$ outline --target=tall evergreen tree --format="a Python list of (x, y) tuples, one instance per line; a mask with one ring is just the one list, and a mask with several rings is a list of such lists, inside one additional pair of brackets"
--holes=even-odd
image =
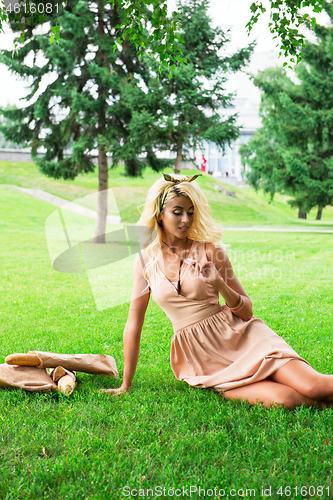
[[(135, 47), (127, 41), (123, 42), (119, 51), (114, 51), (113, 47), (119, 33), (117, 26), (120, 22), (120, 11), (106, 0), (95, 2), (88, 0), (68, 0), (57, 19), (53, 14), (45, 15), (45, 21), (55, 25), (58, 18), (61, 25), (61, 41), (59, 45), (49, 43), (48, 34), (37, 34), (34, 29), (28, 27), (23, 46), (19, 47), (17, 55), (13, 58), (11, 51), (2, 51), (0, 61), (8, 66), (12, 72), (23, 78), (32, 77), (31, 91), (27, 98), (28, 106), (14, 110), (2, 110), (3, 114), (16, 124), (3, 130), (7, 139), (18, 142), (26, 142), (31, 145), (34, 159), (43, 173), (54, 178), (74, 179), (80, 172), (89, 172), (94, 170), (93, 150), (98, 150), (99, 187), (99, 198), (94, 242), (104, 242), (107, 211), (106, 191), (108, 184), (107, 151), (114, 153), (113, 160), (124, 157), (128, 170), (133, 172), (133, 163), (137, 165), (139, 161), (136, 156), (136, 151), (128, 147), (128, 124), (131, 118), (131, 111), (120, 98), (122, 87), (134, 72), (139, 75), (144, 71), (138, 59)], [(40, 94), (38, 91), (44, 77), (49, 77), (51, 73), (53, 79)], [(41, 158), (37, 157), (37, 150), (43, 146), (46, 150), (45, 156)], [(36, 63), (36, 56), (42, 54), (45, 61), (40, 67)], [(26, 63), (26, 58), (30, 53), (34, 54), (33, 65)], [(71, 155), (66, 157), (64, 153), (71, 146)], [(122, 148), (125, 142), (126, 146), (122, 155)]]
[[(333, 27), (326, 27), (317, 25), (316, 32), (318, 43), (306, 43), (304, 51), (304, 62), (295, 69), (300, 83), (296, 84), (290, 80), (282, 69), (271, 69), (265, 71), (255, 79), (255, 83), (263, 92), (261, 107), (262, 127), (241, 151), (243, 162), (251, 166), (251, 171), (247, 175), (249, 181), (255, 188), (262, 187), (273, 196), (275, 192), (282, 192), (291, 195), (290, 205), (299, 209), (299, 217), (306, 218), (306, 213), (314, 207), (318, 208), (317, 220), (321, 217), (322, 210), (325, 206), (333, 204)], [(327, 2), (325, 6), (326, 11), (333, 21), (333, 3)]]
[(223, 109), (231, 104), (233, 95), (226, 92), (225, 87), (228, 73), (241, 69), (248, 61), (254, 47), (254, 43), (230, 56), (225, 55), (225, 47), (230, 40), (229, 33), (212, 27), (212, 22), (207, 13), (209, 3), (205, 0), (187, 0), (178, 2), (177, 6), (181, 12), (182, 52), (187, 61), (186, 65), (175, 62), (174, 70), (170, 79), (168, 69), (164, 67), (160, 75), (158, 71), (158, 63), (146, 58), (145, 63), (150, 67), (149, 77), (144, 80), (145, 88), (139, 86), (134, 79), (122, 90), (132, 111), (131, 129), (138, 143), (144, 144), (148, 136), (156, 138), (153, 142), (161, 148), (176, 151), (175, 173), (179, 173), (182, 157), (188, 153), (190, 148), (195, 148), (204, 140), (213, 142), (223, 148), (226, 143), (230, 143), (238, 137), (239, 129), (236, 125), (236, 114), (223, 118)]

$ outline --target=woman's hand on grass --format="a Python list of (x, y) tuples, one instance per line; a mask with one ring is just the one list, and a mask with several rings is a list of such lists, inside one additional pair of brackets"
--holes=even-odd
[(104, 393), (107, 393), (111, 395), (116, 395), (118, 396), (126, 392), (128, 392), (129, 389), (127, 389), (121, 386), (121, 387), (113, 389), (101, 389), (100, 391)]

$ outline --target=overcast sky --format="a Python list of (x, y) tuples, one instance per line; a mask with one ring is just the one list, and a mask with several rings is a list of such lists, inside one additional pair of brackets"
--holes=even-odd
[[(224, 29), (232, 28), (232, 40), (228, 47), (228, 51), (232, 52), (239, 48), (246, 46), (249, 42), (255, 39), (257, 40), (257, 46), (255, 50), (257, 53), (266, 52), (270, 50), (277, 50), (276, 45), (277, 41), (272, 39), (273, 35), (270, 32), (268, 27), (269, 19), (269, 12), (261, 16), (260, 20), (252, 31), (250, 37), (247, 35), (245, 26), (251, 17), (250, 6), (253, 0), (211, 0), (210, 3), (209, 13), (215, 26), (220, 26)], [(25, 87), (28, 84), (10, 73), (6, 66), (0, 64), (0, 106), (4, 106), (8, 103), (20, 106), (25, 105), (18, 99), (28, 93)], [(0, 35), (0, 49), (11, 49), (13, 46), (13, 38), (15, 38), (8, 27), (3, 34)], [(170, 9), (174, 8), (176, 3), (175, 0), (168, 0), (168, 5)], [(268, 0), (264, 0), (264, 4), (267, 8), (269, 4)], [(284, 59), (280, 59), (281, 65)]]

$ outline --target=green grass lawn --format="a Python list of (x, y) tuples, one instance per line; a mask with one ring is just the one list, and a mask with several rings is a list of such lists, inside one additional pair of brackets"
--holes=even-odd
[[(292, 226), (297, 225), (313, 227), (333, 226), (333, 206), (324, 208), (321, 222), (315, 220), (317, 210), (313, 209), (308, 215), (308, 219), (298, 219), (298, 210), (290, 208), (287, 203), (288, 197), (280, 195), (275, 196), (274, 201), (270, 203), (269, 197), (261, 192), (257, 193), (251, 188), (242, 188), (228, 185), (208, 175), (203, 175), (198, 181), (206, 195), (212, 210), (212, 216), (224, 226), (243, 225), (275, 225)], [(0, 184), (12, 184), (22, 187), (40, 189), (70, 201), (95, 192), (98, 187), (98, 178), (96, 172), (84, 175), (80, 175), (73, 181), (56, 180), (48, 178), (39, 172), (36, 166), (32, 164), (9, 162), (0, 162)], [(122, 220), (126, 222), (137, 222), (140, 213), (137, 207), (144, 203), (149, 187), (162, 175), (147, 168), (144, 172), (144, 177), (134, 178), (124, 177), (123, 166), (119, 166), (109, 172), (109, 186), (113, 190)], [(221, 184), (225, 190), (237, 192), (235, 197), (225, 195), (215, 190), (213, 186)], [(187, 175), (198, 173), (197, 170), (181, 172)], [(173, 172), (169, 167), (166, 172)]]
[[(174, 378), (169, 362), (170, 342), (173, 333), (171, 323), (155, 303), (150, 302), (143, 331), (138, 367), (130, 393), (112, 398), (99, 392), (99, 388), (118, 387), (122, 381), (101, 376), (78, 374), (78, 387), (69, 398), (58, 394), (32, 394), (17, 390), (0, 390), (0, 457), (1, 499), (80, 499), (173, 498), (208, 498), (209, 494), (188, 493), (190, 487), (221, 490), (220, 496), (210, 498), (243, 498), (242, 491), (235, 494), (229, 489), (244, 490), (254, 488), (257, 498), (333, 498), (332, 470), (333, 409), (298, 408), (292, 412), (281, 407), (268, 409), (235, 401), (224, 401), (213, 391), (192, 388)], [(56, 208), (20, 192), (0, 187), (1, 280), (0, 321), (1, 344), (0, 363), (11, 353), (36, 349), (68, 353), (87, 352), (114, 355), (121, 377), (123, 368), (122, 332), (127, 318), (128, 303), (102, 311), (97, 311), (87, 275), (57, 273), (51, 268), (44, 228), (45, 220)], [(261, 318), (317, 370), (323, 373), (333, 373), (333, 350), (332, 283), (333, 275), (332, 234), (234, 232), (226, 229), (223, 241), (230, 244), (228, 251), (237, 275), (254, 303), (254, 315)], [(31, 166), (30, 175), (22, 168), (22, 185), (43, 189), (68, 199), (84, 196), (95, 189), (95, 179), (79, 179), (73, 184), (39, 178)], [(251, 223), (257, 224), (263, 198), (237, 190), (238, 201), (253, 207), (254, 213)], [(129, 187), (146, 190), (158, 175), (149, 172), (143, 179), (117, 181), (121, 193)], [(263, 205), (267, 223), (283, 213), (296, 223), (281, 197), (282, 208)], [(1, 182), (19, 184), (10, 167)], [(209, 186), (210, 178), (201, 179), (207, 193), (216, 196)], [(167, 489), (184, 487), (185, 492), (177, 496)], [(145, 494), (148, 488), (157, 488), (154, 496)], [(272, 496), (261, 492), (270, 485)], [(309, 490), (310, 485), (324, 489)]]

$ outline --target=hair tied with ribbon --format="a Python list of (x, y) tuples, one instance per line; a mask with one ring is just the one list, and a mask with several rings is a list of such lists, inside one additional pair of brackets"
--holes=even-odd
[(169, 189), (178, 184), (184, 182), (189, 182), (193, 181), (198, 177), (202, 175), (203, 174), (199, 174), (183, 177), (185, 178), (179, 179), (175, 179), (172, 175), (163, 173), (164, 179), (167, 181), (172, 182), (172, 184), (168, 186), (160, 193), (158, 201), (158, 209), (159, 211), (157, 215), (162, 211), (165, 200)]
[(176, 184), (183, 182), (190, 182), (194, 180), (198, 177), (202, 175), (203, 174), (198, 174), (190, 176), (185, 177), (182, 179), (176, 179), (172, 176), (169, 174), (167, 174), (163, 173), (164, 178), (167, 182), (168, 181), (172, 182)]

